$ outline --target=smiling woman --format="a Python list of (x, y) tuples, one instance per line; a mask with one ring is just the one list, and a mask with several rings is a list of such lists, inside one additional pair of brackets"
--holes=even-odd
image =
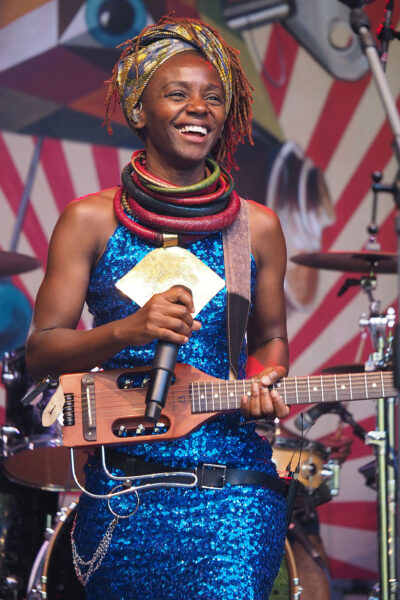
[(225, 118), (224, 90), (216, 69), (198, 53), (191, 51), (175, 55), (157, 69), (142, 94), (142, 109), (135, 124), (137, 130), (142, 129), (146, 147), (146, 162), (148, 170), (164, 179), (183, 183), (187, 185), (200, 181), (204, 178), (205, 159), (215, 146), (221, 134)]
[[(176, 600), (180, 598), (224, 600), (267, 600), (282, 558), (286, 528), (285, 485), (279, 482), (268, 442), (258, 436), (246, 417), (286, 417), (288, 410), (276, 390), (269, 391), (269, 385), (287, 373), (288, 359), (283, 283), (286, 261), (285, 245), (279, 222), (273, 211), (238, 197), (229, 172), (237, 143), (251, 134), (250, 88), (234, 50), (209, 26), (197, 20), (166, 17), (128, 41), (111, 79), (107, 110), (109, 120), (114, 97), (121, 103), (130, 128), (144, 139), (145, 151), (135, 152), (122, 173), (122, 185), (93, 194), (72, 203), (63, 213), (52, 236), (46, 273), (37, 297), (32, 328), (27, 347), (27, 364), (34, 375), (87, 371), (99, 366), (106, 370), (151, 366), (157, 342), (170, 342), (179, 350), (178, 360), (220, 380), (212, 400), (221, 406), (221, 379), (244, 378), (248, 354), (264, 366), (260, 378), (241, 400), (241, 411), (219, 414), (185, 438), (151, 443), (131, 443), (136, 432), (124, 426), (122, 444), (107, 450), (107, 461), (117, 475), (154, 476), (172, 471), (195, 473), (194, 485), (182, 487), (182, 476), (173, 478), (154, 489), (140, 492), (140, 507), (132, 493), (108, 502), (83, 493), (72, 533), (72, 552), (76, 572), (89, 600)], [(103, 471), (97, 451), (86, 464), (86, 491), (104, 498), (117, 484)], [(94, 318), (94, 328), (86, 332), (76, 329), (85, 300)], [(127, 278), (134, 284), (125, 288)]]

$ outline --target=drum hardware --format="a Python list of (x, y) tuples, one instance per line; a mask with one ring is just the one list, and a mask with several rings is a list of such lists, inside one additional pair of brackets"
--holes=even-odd
[(32, 567), (27, 587), (26, 600), (43, 600), (48, 599), (69, 600), (73, 598), (77, 600), (85, 600), (85, 590), (78, 580), (73, 567), (70, 536), (77, 504), (73, 502), (67, 506), (60, 509), (55, 516), (53, 526), (46, 529), (44, 541), (37, 555)]
[[(27, 397), (34, 392), (31, 379), (26, 368), (24, 347), (5, 353), (3, 360), (3, 368), (2, 379), (6, 389), (6, 413), (5, 424), (1, 428), (1, 445), (0, 450), (3, 458), (2, 469), (9, 480), (15, 483), (44, 490), (57, 492), (78, 490), (72, 478), (68, 449), (62, 445), (61, 424), (57, 421), (50, 427), (42, 427), (42, 412), (52, 393), (51, 388), (46, 391), (41, 390), (31, 404), (24, 407), (21, 403), (21, 398)], [(83, 466), (86, 461), (87, 454), (81, 450), (76, 455), (76, 467), (81, 477), (83, 472)], [(48, 388), (53, 386), (52, 380)]]
[(7, 576), (4, 580), (4, 587), (11, 592), (10, 600), (18, 600), (18, 593), (21, 588), (21, 583), (20, 579), (14, 576)]
[(330, 459), (327, 463), (323, 465), (321, 472), (321, 478), (328, 488), (331, 496), (332, 497), (339, 495), (340, 483), (340, 466), (339, 462), (335, 459)]
[[(396, 443), (395, 434), (395, 411), (396, 397), (384, 399), (380, 398), (377, 402), (377, 410), (376, 429), (367, 433), (365, 439), (365, 443), (375, 448), (377, 475), (378, 509), (379, 525), (378, 531), (379, 561), (379, 586), (380, 600), (396, 600), (399, 596), (396, 540), (397, 536), (396, 509), (396, 485), (397, 475), (392, 461), (388, 460), (389, 450), (395, 448)], [(359, 320), (359, 325), (369, 333), (374, 351), (369, 356), (365, 364), (365, 371), (386, 370), (390, 364), (393, 352), (394, 330), (396, 316), (394, 308), (389, 308), (385, 314), (380, 314), (381, 302), (374, 299), (373, 292), (376, 286), (372, 278), (371, 281), (366, 280), (362, 288), (369, 300), (369, 314), (363, 312)], [(373, 232), (378, 232), (376, 227)]]
[(301, 440), (294, 438), (289, 438), (277, 436), (274, 443), (272, 460), (275, 462), (279, 476), (285, 476), (287, 472), (287, 468), (290, 463), (300, 464), (299, 473), (299, 481), (310, 494), (323, 483), (329, 481), (330, 472), (329, 459), (328, 461), (330, 449), (317, 442), (307, 440), (303, 440), (302, 447), (300, 447)]

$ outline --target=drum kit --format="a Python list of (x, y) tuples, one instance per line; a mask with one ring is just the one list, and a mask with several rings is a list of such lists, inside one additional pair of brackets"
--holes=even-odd
[[(391, 307), (386, 314), (380, 314), (380, 302), (375, 300), (373, 293), (376, 287), (376, 274), (397, 274), (398, 265), (397, 254), (366, 250), (358, 252), (333, 252), (300, 254), (290, 258), (295, 263), (307, 267), (361, 274), (360, 279), (347, 279), (337, 295), (343, 294), (351, 285), (359, 285), (369, 300), (369, 314), (362, 313), (358, 325), (368, 330), (374, 351), (365, 364), (359, 363), (340, 365), (327, 368), (323, 372), (336, 374), (380, 370), (391, 370), (393, 366), (393, 356), (395, 311)], [(375, 600), (397, 599), (399, 591), (396, 546), (397, 519), (395, 511), (397, 482), (392, 459), (388, 460), (388, 453), (396, 447), (395, 422), (395, 412), (396, 398), (377, 401), (377, 423), (375, 431), (362, 434), (363, 430), (345, 409), (343, 420), (351, 425), (355, 434), (364, 438), (365, 444), (376, 446), (376, 460), (368, 464), (369, 479), (366, 484), (378, 491), (379, 530), (378, 535), (380, 580), (373, 589), (369, 598)], [(274, 455), (279, 471), (285, 471), (285, 467), (296, 453), (300, 456), (300, 480), (306, 493), (312, 495), (326, 484), (330, 490), (329, 496), (324, 498), (322, 503), (339, 493), (338, 485), (339, 465), (329, 459), (330, 448), (313, 442), (282, 438), (277, 436), (274, 446)], [(281, 598), (303, 598), (301, 572), (299, 581), (296, 574), (290, 582), (290, 595)], [(305, 600), (312, 598), (312, 594), (304, 593)], [(302, 444), (305, 452), (300, 451)]]
[[(44, 428), (41, 423), (41, 413), (49, 398), (41, 396), (32, 404), (24, 407), (20, 401), (33, 384), (26, 369), (24, 348), (19, 348), (5, 353), (2, 362), (2, 381), (6, 389), (6, 404), (5, 423), (1, 429), (2, 470), (0, 480), (0, 597), (6, 600), (20, 600), (84, 598), (83, 589), (75, 577), (69, 545), (70, 532), (76, 509), (76, 503), (60, 508), (59, 494), (78, 491), (71, 475), (69, 454), (62, 444), (61, 425), (57, 422), (51, 428)], [(289, 462), (300, 463), (299, 477), (303, 493), (318, 498), (316, 504), (328, 501), (338, 493), (338, 466), (336, 461), (329, 459), (330, 449), (322, 444), (298, 438), (277, 435), (274, 444), (274, 458), (279, 473), (284, 473)], [(367, 252), (337, 252), (302, 254), (290, 259), (295, 263), (309, 267), (353, 272), (368, 273), (369, 284), (359, 283), (372, 300), (372, 273), (396, 273), (397, 257), (393, 253)], [(271, 596), (279, 600), (297, 600), (302, 598), (301, 576), (297, 572), (295, 556), (287, 539), (284, 559)], [(6, 277), (39, 267), (37, 259), (14, 252), (0, 252), (0, 276)], [(377, 315), (378, 303), (370, 301), (375, 308), (369, 319), (363, 316), (364, 324), (372, 329), (381, 353), (379, 368), (388, 362), (389, 351), (386, 342), (381, 342), (392, 315)], [(331, 372), (356, 371), (363, 370), (363, 364), (332, 366)], [(81, 480), (86, 454), (77, 452), (76, 456), (78, 476)], [(377, 333), (376, 324), (379, 316), (380, 328)]]
[[(59, 494), (77, 491), (71, 475), (70, 461), (67, 449), (62, 446), (61, 426), (58, 422), (48, 429), (41, 425), (41, 413), (48, 400), (41, 395), (33, 405), (23, 406), (20, 401), (34, 383), (28, 374), (25, 361), (25, 351), (22, 347), (3, 354), (1, 379), (6, 391), (5, 423), (1, 428), (0, 517), (0, 599), (7, 600), (45, 598), (46, 589), (41, 579), (47, 579), (47, 598), (84, 598), (83, 590), (75, 577), (68, 547), (69, 534), (75, 505), (59, 511), (60, 501)], [(40, 263), (37, 259), (17, 252), (0, 251), (0, 277), (8, 277), (30, 271), (39, 267)], [(82, 473), (86, 456), (83, 452), (77, 456), (77, 472)]]

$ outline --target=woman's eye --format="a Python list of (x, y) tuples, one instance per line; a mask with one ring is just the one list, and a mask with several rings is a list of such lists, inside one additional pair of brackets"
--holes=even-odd
[(167, 97), (180, 98), (182, 98), (186, 95), (181, 91), (174, 91), (167, 94)]
[(220, 104), (223, 103), (223, 99), (220, 96), (216, 95), (212, 95), (207, 97), (207, 101), (210, 101), (216, 104)]

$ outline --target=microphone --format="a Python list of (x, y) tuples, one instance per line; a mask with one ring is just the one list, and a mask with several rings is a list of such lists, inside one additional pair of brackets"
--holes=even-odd
[(393, 0), (388, 0), (386, 5), (384, 18), (382, 22), (379, 26), (377, 30), (377, 36), (381, 43), (381, 60), (384, 70), (386, 70), (387, 59), (388, 55), (389, 42), (394, 39), (395, 35), (392, 29), (391, 25), (393, 10)]
[[(149, 384), (146, 395), (146, 404), (145, 417), (152, 422), (158, 422), (162, 409), (165, 405), (169, 388), (176, 364), (178, 354), (180, 345), (175, 343), (158, 340), (152, 365)], [(181, 285), (181, 286), (192, 295), (191, 291), (188, 287)]]
[(158, 340), (153, 361), (149, 385), (146, 396), (146, 406), (145, 417), (154, 422), (158, 422), (162, 409), (165, 405), (166, 401), (180, 346), (174, 343)]
[(296, 418), (294, 423), (296, 427), (300, 430), (306, 429), (314, 424), (319, 417), (324, 414), (332, 412), (335, 412), (335, 408), (336, 402), (329, 402), (317, 404), (305, 411), (299, 414)]
[(296, 427), (300, 430), (307, 428), (314, 424), (317, 419), (323, 414), (330, 413), (336, 413), (341, 419), (341, 420), (351, 426), (355, 435), (359, 436), (364, 442), (366, 434), (366, 430), (355, 421), (353, 415), (345, 408), (341, 402), (330, 402), (318, 404), (297, 416), (294, 423)]

